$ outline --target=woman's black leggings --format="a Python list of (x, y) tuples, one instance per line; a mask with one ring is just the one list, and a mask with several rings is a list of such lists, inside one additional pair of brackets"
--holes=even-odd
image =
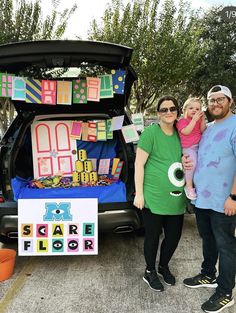
[(156, 259), (159, 242), (159, 238), (163, 229), (164, 233), (164, 238), (161, 244), (160, 253), (160, 257), (159, 266), (167, 266), (178, 245), (181, 235), (182, 231), (184, 214), (178, 215), (163, 215), (153, 214), (149, 209), (145, 208), (142, 211), (145, 229), (144, 250), (144, 254), (147, 267), (148, 270), (155, 270)]

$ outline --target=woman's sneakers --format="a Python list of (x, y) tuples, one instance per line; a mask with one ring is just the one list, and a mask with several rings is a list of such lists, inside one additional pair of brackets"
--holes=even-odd
[(152, 290), (157, 291), (159, 292), (164, 291), (164, 287), (159, 278), (158, 275), (162, 277), (164, 281), (167, 285), (175, 285), (176, 280), (175, 279), (175, 278), (170, 271), (168, 267), (169, 266), (159, 266), (158, 268), (158, 272), (157, 274), (156, 270), (149, 271), (146, 269), (144, 274), (143, 279), (149, 286)]
[(196, 193), (195, 188), (184, 187), (184, 190), (187, 198), (191, 200), (196, 200), (197, 196)]
[(164, 288), (158, 277), (156, 270), (149, 271), (146, 269), (144, 274), (143, 279), (149, 286), (152, 290), (159, 292), (164, 291)]
[(158, 269), (158, 275), (162, 277), (164, 281), (167, 285), (175, 285), (176, 281), (174, 276), (173, 275), (170, 271), (168, 266), (159, 266)]

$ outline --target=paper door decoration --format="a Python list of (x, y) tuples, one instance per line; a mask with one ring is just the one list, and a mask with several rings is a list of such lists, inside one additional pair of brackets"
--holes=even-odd
[(73, 81), (73, 103), (87, 103), (87, 81), (84, 79), (79, 79), (75, 81)]
[(97, 140), (100, 141), (106, 141), (107, 138), (106, 133), (106, 121), (98, 121), (97, 124)]
[(134, 115), (133, 113), (131, 118), (134, 125), (137, 131), (141, 131), (141, 133), (144, 129), (144, 123), (143, 114), (141, 113), (135, 113)]
[(83, 122), (82, 125), (82, 140), (84, 141), (88, 141), (88, 123), (87, 122)]
[(130, 124), (132, 125), (123, 126), (121, 130), (126, 143), (135, 142), (139, 140), (139, 136), (135, 127), (134, 124)]
[(101, 81), (100, 90), (100, 98), (112, 98), (113, 96), (113, 88), (112, 79), (112, 75), (103, 75), (99, 76)]
[(70, 136), (74, 138), (75, 139), (76, 139), (80, 140), (81, 136), (82, 128), (82, 122), (78, 121), (73, 121), (72, 123)]
[(93, 167), (93, 171), (97, 171), (97, 159), (95, 158), (89, 158), (90, 161), (91, 159)]
[(111, 129), (112, 124), (112, 120), (110, 119), (109, 118), (106, 122), (107, 126), (106, 124), (107, 131), (106, 135), (107, 137), (107, 139), (113, 139), (113, 131)]
[(41, 103), (42, 89), (42, 84), (40, 80), (32, 79), (27, 79), (26, 82), (26, 102), (29, 103), (36, 103), (40, 104)]
[(94, 101), (98, 102), (100, 99), (100, 80), (99, 78), (91, 77), (87, 77), (87, 99), (90, 101)]
[(115, 170), (115, 172), (113, 176), (113, 179), (118, 180), (119, 178), (123, 167), (124, 161), (119, 161)]
[(89, 122), (88, 125), (88, 141), (95, 142), (97, 141), (97, 123), (95, 122)]
[(109, 174), (110, 163), (110, 159), (100, 159), (99, 161), (98, 174), (101, 175), (105, 175)]
[(12, 79), (12, 100), (18, 100), (25, 101), (26, 95), (26, 91), (25, 93), (26, 86), (25, 79), (22, 77), (13, 76)]
[(75, 162), (77, 159), (77, 151), (76, 140), (73, 140), (70, 136), (71, 122), (63, 121), (46, 121), (42, 122), (37, 121), (39, 122), (35, 122), (31, 125), (32, 141), (33, 164), (34, 170), (34, 178), (38, 178), (48, 176), (53, 176), (62, 173), (66, 176), (72, 176), (72, 174), (75, 169)]
[(57, 82), (55, 81), (46, 80), (42, 80), (42, 103), (52, 105), (56, 105), (56, 96)]
[(125, 80), (126, 76), (126, 72), (122, 70), (112, 70), (111, 73), (112, 73), (113, 87), (114, 93), (119, 94), (124, 94)]
[(12, 95), (12, 78), (14, 75), (15, 74), (0, 73), (0, 97), (11, 97)]
[(119, 158), (113, 158), (113, 161), (111, 174), (114, 175), (115, 173), (115, 171), (120, 160)]
[(112, 124), (110, 130), (112, 130), (112, 131), (121, 129), (123, 124), (124, 119), (124, 115), (120, 116), (116, 116), (112, 118)]
[(57, 103), (60, 104), (71, 105), (71, 102), (72, 82), (66, 81), (57, 81)]

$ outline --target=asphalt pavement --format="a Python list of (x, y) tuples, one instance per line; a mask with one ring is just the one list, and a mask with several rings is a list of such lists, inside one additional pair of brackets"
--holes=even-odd
[[(97, 256), (68, 256), (46, 257), (17, 257), (13, 276), (9, 279), (0, 283), (0, 313), (88, 313), (114, 313), (118, 312), (133, 313), (196, 313), (201, 312), (201, 304), (207, 300), (215, 290), (208, 288), (189, 289), (182, 284), (183, 279), (199, 273), (202, 258), (201, 251), (201, 242), (196, 229), (195, 218), (193, 214), (186, 214), (183, 233), (180, 243), (170, 263), (170, 268), (177, 280), (176, 286), (165, 286), (165, 292), (153, 292), (142, 279), (145, 267), (143, 253), (143, 237), (132, 233), (126, 234), (103, 234), (99, 236), (99, 251)], [(236, 313), (236, 305), (223, 311), (225, 313)], [(17, 249), (17, 244), (0, 247)]]

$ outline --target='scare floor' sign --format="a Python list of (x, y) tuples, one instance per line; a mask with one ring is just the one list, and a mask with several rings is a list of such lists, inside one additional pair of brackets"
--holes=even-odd
[(18, 231), (19, 235), (18, 239), (19, 255), (25, 256), (33, 255), (37, 256), (60, 255), (94, 255), (98, 253), (98, 206), (97, 199), (18, 199)]

